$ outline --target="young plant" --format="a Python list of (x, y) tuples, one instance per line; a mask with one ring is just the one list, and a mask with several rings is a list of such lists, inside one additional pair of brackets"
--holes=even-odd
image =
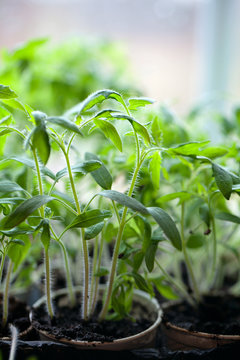
[[(149, 224), (145, 217), (151, 216), (160, 227), (166, 237), (176, 249), (182, 250), (181, 237), (173, 220), (164, 210), (158, 207), (146, 207), (133, 197), (143, 164), (151, 158), (152, 164), (152, 169), (156, 168), (160, 171), (161, 154), (162, 148), (158, 129), (150, 136), (147, 126), (138, 121), (132, 114), (138, 111), (140, 107), (151, 104), (152, 100), (145, 98), (132, 98), (126, 102), (118, 92), (111, 90), (101, 90), (91, 95), (68, 112), (69, 118), (64, 117), (48, 116), (43, 113), (29, 111), (30, 120), (33, 124), (27, 135), (4, 123), (3, 130), (14, 131), (24, 139), (25, 147), (32, 153), (33, 164), (29, 158), (22, 160), (14, 155), (14, 161), (22, 161), (36, 171), (38, 189), (38, 195), (29, 194), (29, 199), (23, 201), (10, 215), (4, 227), (9, 230), (28, 219), (37, 210), (39, 214), (39, 221), (36, 231), (40, 231), (40, 238), (44, 247), (45, 257), (46, 287), (47, 308), (51, 320), (55, 316), (51, 300), (49, 247), (51, 239), (56, 240), (63, 250), (69, 293), (73, 305), (75, 300), (73, 292), (67, 253), (62, 240), (64, 235), (72, 229), (76, 230), (80, 229), (80, 235), (83, 257), (83, 268), (84, 272), (82, 316), (86, 321), (94, 310), (97, 296), (98, 282), (94, 280), (103, 274), (101, 265), (104, 237), (107, 233), (108, 226), (114, 226), (116, 236), (107, 286), (102, 309), (99, 315), (99, 320), (105, 319), (111, 306), (116, 310), (121, 308), (117, 299), (118, 290), (124, 287), (129, 290), (123, 293), (126, 301), (125, 307), (129, 310), (131, 302), (126, 300), (131, 294), (133, 289), (133, 281), (137, 286), (146, 291), (153, 293), (143, 276), (138, 273), (139, 266), (133, 266), (132, 271), (119, 274), (123, 281), (117, 276), (117, 267), (121, 253), (121, 248), (124, 244), (123, 240), (129, 224), (136, 221), (140, 230), (146, 223), (145, 253), (149, 245)], [(127, 133), (134, 140), (136, 149), (135, 162), (127, 194), (112, 189), (113, 178), (99, 157), (91, 153), (82, 154), (86, 160), (73, 163), (71, 156), (76, 147), (81, 150), (82, 135), (92, 131), (98, 129), (108, 138), (119, 151), (124, 151), (126, 158), (133, 155), (125, 150), (123, 140), (123, 136), (114, 124), (121, 125), (130, 124), (132, 131)], [(78, 179), (90, 172), (92, 177), (102, 189), (89, 198), (89, 202), (83, 202), (78, 194)], [(60, 234), (55, 230), (52, 221), (54, 219), (53, 204), (56, 200), (74, 216), (68, 224), (62, 224), (63, 228)], [(52, 149), (56, 149), (56, 145), (62, 153), (67, 166), (55, 174), (46, 167)], [(59, 193), (56, 188), (58, 181), (67, 176), (70, 187), (73, 203), (66, 201), (66, 195)], [(88, 248), (88, 240), (95, 237), (94, 256), (91, 276), (90, 262)], [(113, 108), (103, 108), (97, 112), (93, 112), (93, 107), (100, 105), (105, 102), (114, 102), (117, 106)], [(97, 203), (97, 207), (92, 208), (96, 197), (103, 199)], [(112, 213), (116, 214), (114, 220), (106, 221), (112, 217)], [(108, 204), (104, 200), (111, 200)], [(129, 278), (132, 285), (129, 287)]]

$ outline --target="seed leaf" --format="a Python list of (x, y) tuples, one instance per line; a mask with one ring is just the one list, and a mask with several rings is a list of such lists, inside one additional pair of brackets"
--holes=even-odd
[(22, 203), (11, 213), (5, 218), (0, 221), (0, 229), (11, 229), (15, 227), (21, 223), (30, 215), (36, 210), (40, 207), (49, 202), (53, 200), (54, 200), (54, 198), (49, 196), (43, 195), (38, 195), (26, 200)]
[(101, 186), (102, 188), (107, 190), (111, 189), (112, 183), (112, 177), (108, 170), (101, 160), (94, 154), (88, 152), (86, 153), (85, 154), (85, 159), (88, 160), (95, 160), (100, 161), (101, 165), (102, 166), (98, 169), (91, 172), (91, 176), (93, 177), (97, 184)]
[(171, 242), (173, 246), (177, 249), (181, 251), (182, 249), (181, 237), (175, 224), (171, 217), (166, 213), (163, 209), (155, 207), (148, 207), (147, 209), (148, 211), (152, 216), (161, 228), (166, 236)]
[(0, 184), (0, 192), (4, 193), (8, 193), (16, 191), (24, 191), (24, 190), (21, 186), (14, 182), (10, 181), (6, 181), (8, 180), (4, 181), (1, 181)]
[(67, 229), (76, 228), (81, 228), (90, 227), (101, 222), (103, 222), (104, 219), (112, 216), (111, 212), (106, 210), (107, 211), (103, 210), (95, 209), (94, 210), (90, 210), (80, 214), (81, 215), (76, 216), (74, 220), (72, 222), (67, 228)]
[(147, 208), (138, 201), (137, 200), (119, 192), (114, 190), (105, 190), (99, 193), (98, 194), (98, 195), (106, 197), (112, 200), (117, 202), (122, 205), (127, 207), (135, 211), (139, 212), (143, 214), (148, 214)]
[(148, 271), (151, 272), (153, 271), (154, 267), (155, 258), (158, 246), (158, 242), (156, 241), (151, 241), (150, 245), (147, 249), (145, 255), (145, 261)]
[(215, 164), (216, 163), (212, 163), (213, 177), (214, 175), (217, 186), (223, 195), (227, 200), (229, 200), (232, 192), (232, 187), (233, 183), (232, 179), (231, 174), (224, 169), (220, 166)]

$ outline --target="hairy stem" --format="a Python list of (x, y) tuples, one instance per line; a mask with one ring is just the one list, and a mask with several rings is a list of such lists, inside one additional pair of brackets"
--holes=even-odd
[[(86, 240), (84, 239), (85, 233), (84, 229), (81, 229), (82, 245), (83, 249), (84, 269), (84, 284), (83, 305), (83, 316), (84, 320), (87, 320), (88, 316), (88, 301), (89, 279), (89, 269), (88, 250)], [(78, 199), (76, 189), (74, 182), (72, 171), (69, 159), (68, 154), (64, 148), (62, 148), (66, 161), (68, 172), (71, 187), (76, 207), (78, 215), (79, 214), (81, 214), (81, 210)]]
[(182, 248), (185, 261), (188, 271), (192, 284), (193, 288), (194, 296), (197, 302), (199, 303), (200, 301), (200, 295), (196, 280), (194, 275), (190, 260), (186, 249), (186, 242), (184, 234), (184, 219), (185, 211), (184, 202), (181, 206), (182, 211), (181, 212), (181, 230)]
[[(98, 292), (99, 281), (99, 277), (95, 277), (94, 289), (93, 294), (93, 300), (91, 309), (91, 313), (93, 313), (94, 312), (97, 300)], [(95, 271), (99, 272), (100, 270), (102, 259), (103, 248), (104, 244), (104, 239), (102, 235), (100, 242), (100, 247), (98, 257), (98, 259), (97, 270)]]
[(50, 267), (49, 254), (47, 250), (45, 250), (45, 277), (46, 277), (45, 281), (46, 281), (45, 285), (46, 289), (47, 305), (48, 313), (51, 319), (53, 319), (54, 315), (51, 299), (51, 292), (50, 275)]
[[(106, 299), (101, 312), (99, 316), (99, 320), (103, 320), (106, 316), (110, 302), (111, 298), (112, 291), (116, 270), (120, 246), (125, 225), (125, 222), (128, 209), (129, 208), (125, 207), (124, 208), (122, 216), (116, 241), (113, 254), (111, 267), (108, 285), (107, 288), (107, 292)], [(138, 161), (136, 165), (134, 173), (132, 179), (129, 191), (127, 195), (131, 197), (133, 192), (137, 177), (139, 171), (142, 163)]]
[(9, 260), (7, 272), (5, 284), (5, 287), (3, 297), (3, 311), (2, 324), (3, 328), (6, 326), (8, 317), (8, 312), (9, 296), (9, 292), (10, 280), (13, 266), (13, 262), (10, 260)]

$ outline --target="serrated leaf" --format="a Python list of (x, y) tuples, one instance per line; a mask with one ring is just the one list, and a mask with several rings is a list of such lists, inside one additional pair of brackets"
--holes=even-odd
[(124, 104), (124, 102), (121, 95), (117, 92), (112, 90), (106, 89), (102, 90), (100, 90), (88, 96), (78, 107), (78, 113), (80, 114), (92, 108), (94, 105), (102, 103), (104, 100), (109, 99), (113, 99), (122, 104), (123, 106)]
[(54, 198), (49, 196), (43, 195), (38, 195), (26, 200), (22, 203), (10, 214), (5, 218), (0, 221), (0, 229), (11, 229), (15, 227), (25, 220), (26, 218), (39, 208), (45, 204), (53, 200), (54, 200)]
[(220, 166), (213, 163), (212, 162), (213, 177), (214, 175), (217, 186), (223, 195), (227, 200), (229, 200), (232, 192), (232, 187), (233, 183), (231, 175), (224, 169)]
[(104, 222), (99, 222), (101, 223), (98, 223), (90, 227), (85, 230), (85, 240), (89, 240), (95, 238), (102, 230), (104, 226)]
[(154, 100), (149, 98), (144, 97), (140, 97), (138, 98), (131, 98), (128, 100), (129, 104), (128, 108), (129, 108), (130, 111), (135, 110), (136, 110), (140, 107), (144, 107), (144, 106), (153, 104), (154, 102)]
[(91, 172), (91, 176), (93, 177), (97, 184), (101, 186), (102, 188), (107, 190), (111, 189), (112, 183), (112, 177), (108, 170), (101, 160), (94, 154), (87, 152), (85, 154), (85, 159), (88, 160), (95, 160), (100, 161), (102, 166), (98, 169), (94, 171)]
[(202, 154), (201, 149), (201, 148), (205, 146), (210, 142), (208, 141), (203, 141), (199, 142), (190, 142), (178, 145), (169, 149), (168, 148), (168, 153), (177, 155), (188, 156), (195, 156), (200, 155)]
[(82, 136), (84, 135), (82, 133), (76, 124), (64, 117), (58, 116), (60, 117), (53, 116), (52, 117), (48, 117), (47, 116), (46, 121), (53, 124), (58, 125), (64, 128), (64, 129), (72, 131)]
[(199, 234), (191, 234), (188, 239), (187, 242), (187, 247), (192, 249), (196, 249), (202, 247), (204, 245), (205, 241), (205, 239), (203, 235)]
[(93, 209), (95, 210), (90, 210), (80, 214), (81, 215), (76, 216), (74, 220), (72, 222), (67, 228), (67, 229), (76, 228), (82, 228), (89, 227), (101, 222), (106, 218), (108, 218), (112, 216), (111, 212), (106, 210)]
[(106, 197), (114, 201), (135, 211), (139, 212), (143, 214), (148, 214), (147, 208), (137, 200), (126, 195), (114, 190), (105, 190), (99, 193), (98, 194), (98, 195)]
[(153, 120), (151, 124), (151, 134), (156, 144), (156, 145), (160, 145), (162, 140), (162, 132), (160, 122), (158, 117), (156, 115)]
[(181, 251), (182, 249), (182, 244), (180, 235), (176, 226), (173, 220), (172, 219), (163, 209), (155, 207), (148, 207), (147, 210), (152, 216), (161, 228), (166, 236), (171, 242), (173, 246), (177, 249)]
[(107, 121), (102, 119), (100, 120), (95, 119), (94, 122), (98, 128), (100, 128), (103, 132), (105, 136), (111, 140), (113, 144), (117, 147), (118, 150), (122, 152), (122, 141), (115, 127), (111, 123)]
[(16, 93), (8, 86), (2, 85), (0, 85), (0, 98), (3, 99), (10, 99), (18, 97)]
[(150, 144), (150, 136), (146, 127), (144, 126), (135, 119), (133, 117), (123, 114), (114, 114), (113, 117), (114, 119), (121, 120), (128, 120), (131, 124), (133, 128), (144, 140), (147, 144)]
[(237, 216), (230, 213), (224, 212), (218, 212), (220, 213), (216, 213), (215, 216), (217, 219), (222, 220), (229, 222), (236, 223), (236, 224), (240, 224), (240, 217)]
[(149, 165), (149, 169), (151, 176), (153, 184), (153, 185), (156, 190), (159, 189), (160, 181), (160, 176), (161, 164), (162, 160), (158, 150), (157, 152), (156, 150), (153, 155)]

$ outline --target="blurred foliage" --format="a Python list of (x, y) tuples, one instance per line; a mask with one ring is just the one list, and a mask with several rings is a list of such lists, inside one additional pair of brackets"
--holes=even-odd
[(34, 39), (20, 45), (12, 50), (2, 49), (0, 64), (0, 73), (1, 83), (5, 85), (10, 85), (17, 93), (21, 94), (21, 98), (34, 109), (36, 109), (46, 112), (50, 115), (58, 115), (63, 113), (69, 108), (86, 98), (90, 93), (101, 88), (113, 88), (127, 95), (139, 94), (139, 90), (135, 87), (135, 83), (131, 73), (129, 63), (122, 47), (115, 43), (102, 39), (78, 38), (72, 38), (57, 44), (53, 43), (47, 39)]

